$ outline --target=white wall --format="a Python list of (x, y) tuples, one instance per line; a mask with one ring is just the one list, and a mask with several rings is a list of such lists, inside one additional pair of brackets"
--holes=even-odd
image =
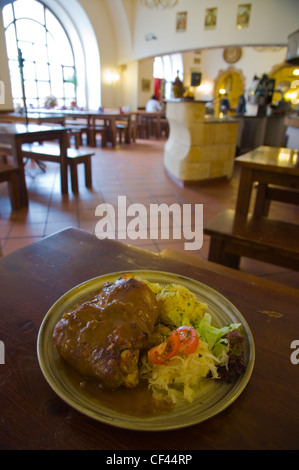
[[(237, 5), (244, 3), (239, 0), (184, 0), (178, 0), (178, 4), (174, 8), (165, 10), (149, 9), (144, 6), (137, 0), (136, 5), (136, 17), (134, 33), (133, 53), (135, 60), (154, 55), (160, 55), (166, 52), (175, 52), (201, 48), (226, 46), (231, 45), (286, 45), (288, 35), (298, 29), (299, 5), (299, 0), (250, 0), (252, 7), (249, 28), (237, 29), (236, 24)], [(205, 9), (209, 7), (218, 7), (217, 25), (215, 30), (204, 30), (204, 23)], [(176, 13), (186, 10), (188, 15), (186, 32), (176, 32), (175, 28), (176, 22)], [(150, 41), (145, 40), (145, 33), (153, 33), (158, 39)]]

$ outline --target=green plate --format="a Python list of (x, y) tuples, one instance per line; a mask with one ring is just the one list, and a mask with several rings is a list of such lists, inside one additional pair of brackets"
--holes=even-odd
[(52, 336), (55, 324), (60, 320), (62, 314), (83, 298), (96, 292), (107, 282), (113, 282), (125, 272), (116, 272), (89, 280), (73, 288), (56, 301), (45, 316), (39, 331), (37, 343), (37, 352), (40, 367), (45, 378), (57, 395), (72, 407), (93, 419), (118, 427), (135, 430), (154, 431), (182, 428), (202, 422), (214, 416), (228, 407), (237, 399), (247, 385), (253, 371), (255, 356), (254, 341), (249, 326), (241, 314), (232, 303), (221, 294), (210, 287), (192, 279), (171, 273), (156, 271), (139, 270), (130, 272), (141, 278), (164, 285), (171, 283), (178, 283), (184, 286), (194, 293), (200, 301), (207, 304), (215, 326), (224, 326), (231, 323), (241, 323), (245, 340), (245, 353), (246, 371), (236, 382), (229, 384), (212, 382), (209, 386), (204, 389), (192, 403), (177, 406), (171, 411), (167, 412), (167, 417), (163, 414), (147, 418), (132, 416), (120, 413), (109, 408), (95, 399), (84, 395), (79, 389), (75, 387), (63, 368), (59, 366), (59, 357), (53, 343)]

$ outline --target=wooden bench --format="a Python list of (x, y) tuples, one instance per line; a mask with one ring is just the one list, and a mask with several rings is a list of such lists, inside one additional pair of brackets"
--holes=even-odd
[(237, 269), (239, 268), (240, 259), (242, 256), (258, 260), (298, 271), (299, 269), (299, 225), (273, 220), (263, 217), (255, 217), (251, 215), (245, 216), (235, 216), (235, 211), (231, 210), (225, 210), (219, 214), (204, 227), (204, 234), (211, 236), (208, 260)]
[(0, 182), (7, 182), (8, 186), (9, 196), (12, 210), (19, 210), (21, 206), (20, 201), (19, 191), (18, 184), (18, 168), (9, 164), (5, 163), (0, 163)]
[[(67, 163), (70, 167), (72, 191), (77, 194), (78, 190), (78, 182), (77, 165), (83, 163), (85, 172), (85, 183), (86, 187), (92, 187), (91, 158), (95, 153), (83, 150), (71, 148), (67, 148)], [(59, 145), (50, 145), (22, 144), (23, 157), (36, 161), (45, 161), (61, 163)]]

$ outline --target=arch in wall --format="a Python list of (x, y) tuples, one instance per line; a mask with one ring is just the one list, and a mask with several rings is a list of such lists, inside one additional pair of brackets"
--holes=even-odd
[(240, 95), (242, 94), (245, 88), (246, 78), (243, 73), (241, 69), (238, 69), (230, 65), (226, 70), (221, 69), (219, 72), (214, 82), (214, 92), (213, 94), (215, 102), (215, 115), (219, 114), (220, 107), (219, 92), (220, 89), (225, 89), (227, 93), (230, 104), (231, 111), (232, 110), (236, 109)]
[(78, 0), (69, 0), (66, 2), (62, 0), (43, 0), (43, 3), (51, 9), (56, 15), (65, 29), (72, 43), (75, 57), (78, 83), (77, 94), (78, 106), (85, 106), (90, 109), (97, 109), (101, 104), (101, 75), (100, 54), (98, 44), (94, 30), (88, 17)]
[(132, 36), (133, 26), (133, 21), (135, 17), (135, 6), (134, 2), (127, 2), (123, 0), (105, 0), (106, 6), (110, 14), (111, 21), (114, 27), (114, 32), (116, 36), (117, 40), (118, 50), (118, 55), (122, 58), (121, 63), (125, 60), (131, 60), (133, 47), (133, 40)]

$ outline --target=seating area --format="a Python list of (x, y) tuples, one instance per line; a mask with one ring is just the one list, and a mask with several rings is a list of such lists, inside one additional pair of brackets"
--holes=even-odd
[[(235, 161), (241, 170), (235, 210), (224, 210), (205, 225), (204, 234), (211, 236), (208, 260), (239, 269), (241, 256), (251, 258), (299, 271), (299, 224), (295, 217), (291, 224), (286, 222), (283, 212), (278, 219), (272, 219), (270, 213), (272, 201), (278, 201), (283, 204), (290, 204), (294, 207), (298, 207), (299, 197), (299, 169), (297, 163), (298, 152), (290, 149), (261, 146), (239, 157)], [(252, 191), (256, 184), (256, 195), (251, 215), (250, 211)]]
[[(240, 169), (235, 167), (233, 178), (229, 182), (221, 180), (199, 187), (178, 187), (164, 172), (163, 157), (165, 139), (137, 139), (135, 143), (119, 146), (115, 150), (110, 147), (102, 148), (92, 148), (85, 145), (83, 149), (94, 153), (91, 159), (92, 175), (92, 189), (85, 186), (84, 165), (77, 165), (79, 193), (69, 192), (68, 196), (61, 193), (59, 166), (56, 162), (43, 161), (47, 169), (43, 173), (34, 161), (28, 162), (25, 167), (29, 198), (29, 207), (12, 212), (5, 183), (0, 186), (0, 234), (3, 256), (21, 247), (39, 240), (68, 226), (73, 226), (94, 233), (98, 219), (95, 215), (95, 208), (102, 203), (112, 204), (117, 207), (119, 194), (127, 197), (128, 204), (132, 201), (144, 204), (148, 210), (151, 203), (159, 204), (166, 203), (190, 204), (203, 203), (204, 226), (225, 209), (234, 210), (238, 191)], [(186, 253), (183, 240), (174, 238), (153, 240), (149, 238), (132, 240), (122, 233), (119, 233), (116, 225), (116, 238), (137, 247), (158, 253), (167, 249), (174, 250), (184, 256), (191, 255), (194, 262), (209, 258), (210, 235), (205, 234), (202, 249)], [(246, 257), (241, 257), (239, 266), (240, 270), (295, 287), (298, 286), (298, 271)], [(299, 218), (298, 206), (272, 201), (269, 212), (271, 218), (279, 220), (282, 216), (287, 223), (292, 223)]]
[(235, 210), (226, 210), (221, 212), (205, 226), (204, 232), (211, 237), (208, 260), (233, 268), (240, 269), (240, 257), (246, 257), (280, 266), (297, 271), (299, 271), (299, 224), (293, 224), (271, 219), (264, 217), (255, 217), (250, 215), (244, 220), (244, 216), (235, 216)]

